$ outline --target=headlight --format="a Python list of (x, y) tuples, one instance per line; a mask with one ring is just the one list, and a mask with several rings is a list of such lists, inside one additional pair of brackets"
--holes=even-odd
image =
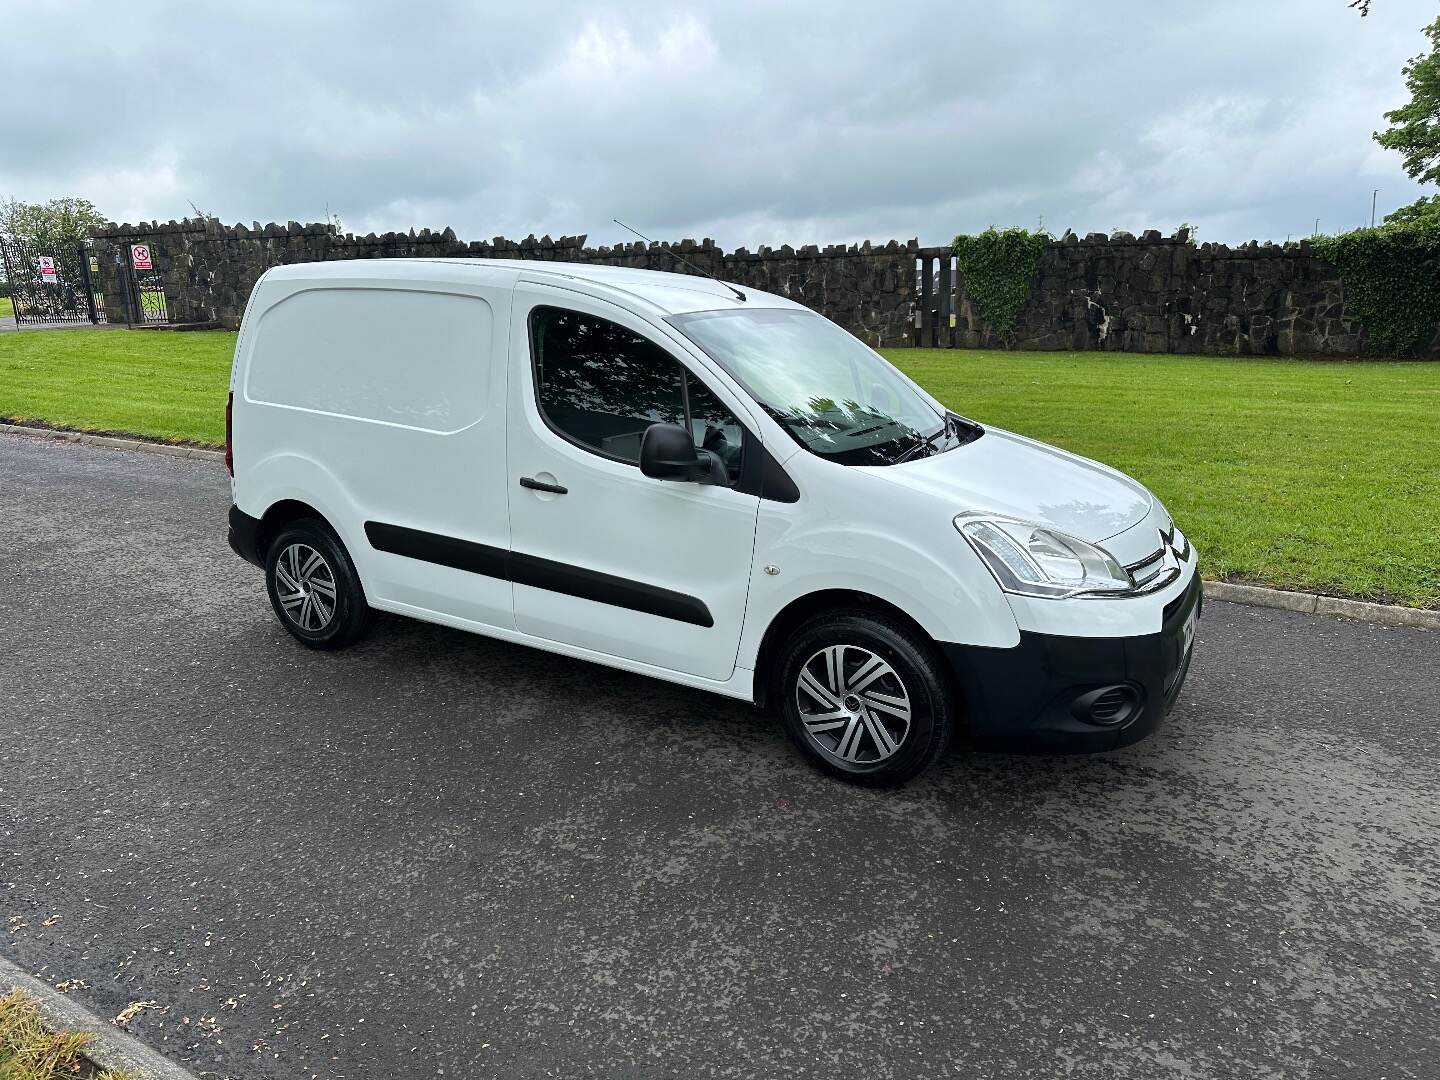
[(956, 527), (984, 561), (1004, 591), (1041, 598), (1060, 598), (1084, 594), (1104, 595), (1130, 593), (1137, 587), (1129, 573), (1103, 548), (1033, 522), (996, 516), (962, 514), (953, 519)]

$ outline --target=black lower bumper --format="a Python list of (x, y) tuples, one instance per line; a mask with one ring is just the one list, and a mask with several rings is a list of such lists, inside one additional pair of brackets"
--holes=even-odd
[(227, 538), (231, 549), (244, 560), (262, 568), (264, 564), (258, 552), (257, 539), (260, 521), (244, 513), (236, 506), (232, 505), (228, 513), (228, 533)]
[(962, 691), (969, 732), (980, 747), (1010, 751), (1081, 753), (1111, 750), (1142, 740), (1159, 726), (1180, 693), (1190, 662), (1193, 628), (1189, 620), (1203, 602), (1198, 574), (1185, 592), (1166, 607), (1160, 633), (1124, 638), (1080, 638), (1022, 631), (1019, 645), (1008, 650), (942, 643), (943, 650)]

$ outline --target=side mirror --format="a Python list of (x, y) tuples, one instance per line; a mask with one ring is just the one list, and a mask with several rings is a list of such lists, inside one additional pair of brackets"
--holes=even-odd
[(639, 463), (642, 474), (653, 479), (708, 484), (725, 484), (728, 479), (723, 463), (714, 455), (706, 451), (697, 451), (692, 435), (684, 428), (675, 424), (662, 422), (649, 425), (641, 439)]

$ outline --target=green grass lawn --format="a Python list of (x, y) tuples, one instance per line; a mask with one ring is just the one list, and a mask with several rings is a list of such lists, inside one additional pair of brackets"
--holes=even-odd
[(1205, 575), (1433, 607), (1440, 601), (1440, 363), (1349, 362), (1237, 359), (1125, 354), (1000, 353), (940, 350), (890, 350), (885, 355), (951, 408), (975, 419), (1023, 433), (1117, 467), (1151, 487), (1200, 548)]
[[(1002, 353), (904, 349), (886, 355), (957, 412), (1100, 459), (1140, 479), (1157, 493), (1201, 550), (1205, 575), (1427, 606), (1440, 606), (1440, 364), (1229, 359), (1127, 354)], [(223, 404), (235, 334), (113, 330), (26, 331), (0, 336), (0, 417), (213, 445), (223, 441)]]
[(218, 445), (224, 440), (224, 404), (236, 334), (227, 332), (185, 332), (115, 329), (24, 330), (0, 336), (0, 417), (41, 422), (82, 430), (130, 433), (163, 440)]

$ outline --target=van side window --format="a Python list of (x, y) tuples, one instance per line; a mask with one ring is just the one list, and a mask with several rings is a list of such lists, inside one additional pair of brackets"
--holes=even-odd
[(533, 310), (530, 320), (533, 359), (539, 409), (551, 427), (572, 441), (626, 463), (638, 464), (641, 439), (647, 426), (661, 421), (688, 427), (699, 446), (719, 455), (735, 481), (739, 477), (743, 429), (720, 401), (664, 349), (640, 335), (605, 319), (544, 305)]

